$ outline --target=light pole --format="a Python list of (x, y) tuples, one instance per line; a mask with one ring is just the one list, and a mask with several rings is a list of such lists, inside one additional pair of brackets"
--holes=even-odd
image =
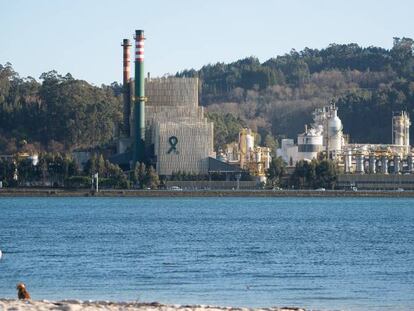
[(99, 190), (99, 178), (98, 173), (94, 173), (96, 174), (92, 175), (92, 190), (94, 187), (95, 184), (95, 188), (96, 194)]

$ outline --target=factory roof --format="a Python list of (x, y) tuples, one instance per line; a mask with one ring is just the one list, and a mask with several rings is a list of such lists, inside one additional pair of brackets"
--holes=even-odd
[(243, 171), (240, 167), (224, 162), (221, 161), (211, 157), (209, 157), (209, 173), (232, 173), (243, 172)]

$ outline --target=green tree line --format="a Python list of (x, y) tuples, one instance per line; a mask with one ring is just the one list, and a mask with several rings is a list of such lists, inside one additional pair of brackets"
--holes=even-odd
[(99, 179), (99, 186), (102, 188), (114, 188), (121, 189), (136, 188), (143, 189), (147, 188), (156, 189), (160, 186), (160, 180), (158, 175), (152, 166), (145, 167), (144, 164), (137, 163), (134, 171), (129, 174), (125, 172), (117, 165), (111, 163), (101, 155), (94, 155), (87, 161), (82, 171), (78, 166), (75, 160), (66, 153), (48, 153), (44, 152), (39, 154), (38, 161), (35, 165), (31, 158), (25, 158), (17, 156), (12, 159), (0, 159), (0, 181), (2, 181), (4, 187), (31, 187), (86, 188), (91, 188), (92, 180), (92, 175), (98, 173)]
[(76, 80), (69, 74), (62, 76), (55, 71), (44, 73), (40, 76), (41, 83), (30, 77), (21, 79), (10, 64), (0, 65), (0, 152), (7, 153), (13, 153), (26, 149), (40, 150), (55, 152), (70, 151), (79, 147), (99, 146), (108, 142), (112, 137), (115, 127), (121, 120), (121, 96), (116, 94), (117, 85), (96, 87), (82, 80)]

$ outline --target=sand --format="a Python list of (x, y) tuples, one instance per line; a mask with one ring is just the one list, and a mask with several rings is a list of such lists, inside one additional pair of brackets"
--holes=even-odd
[(305, 309), (291, 307), (247, 308), (222, 307), (201, 305), (166, 305), (155, 302), (151, 303), (129, 302), (92, 301), (69, 300), (57, 301), (56, 302), (44, 300), (36, 301), (35, 300), (25, 301), (10, 299), (0, 299), (0, 311), (23, 311), (27, 310), (40, 311), (52, 310), (57, 311), (74, 311), (83, 310), (87, 311), (96, 310), (107, 310), (114, 311), (118, 310), (127, 311), (205, 311), (305, 311)]

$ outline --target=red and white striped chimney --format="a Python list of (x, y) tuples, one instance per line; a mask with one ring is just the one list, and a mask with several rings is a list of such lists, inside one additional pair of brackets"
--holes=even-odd
[(135, 51), (135, 61), (138, 62), (143, 62), (144, 60), (144, 40), (145, 40), (143, 31), (137, 31), (135, 39), (136, 48)]

